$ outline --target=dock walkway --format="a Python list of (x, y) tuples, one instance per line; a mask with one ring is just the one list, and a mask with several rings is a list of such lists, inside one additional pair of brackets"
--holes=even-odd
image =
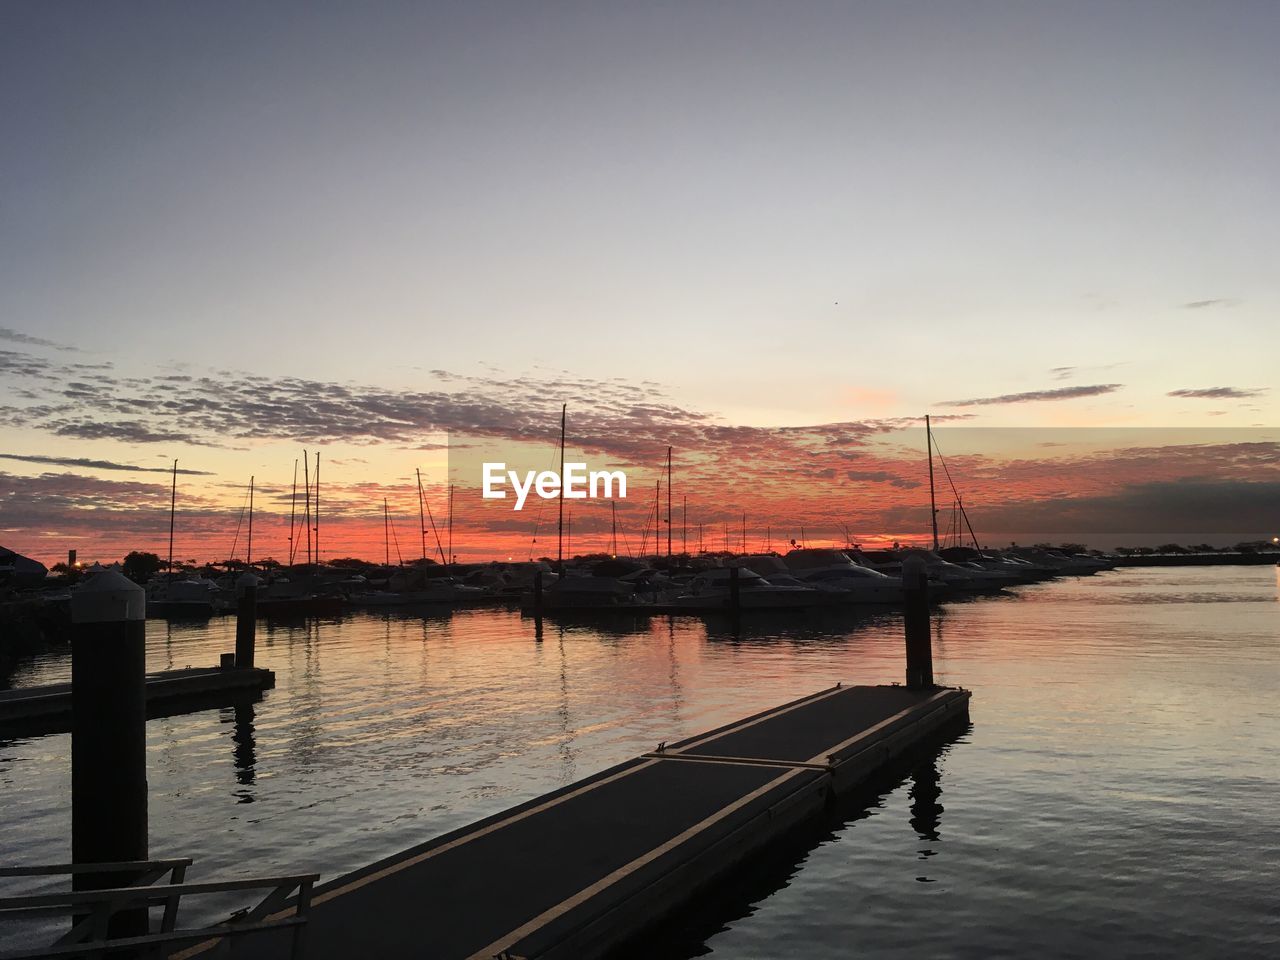
[[(677, 742), (316, 887), (306, 935), (307, 958), (391, 957), (439, 960), (539, 958), (577, 960), (602, 956), (683, 905), (750, 856), (823, 808), (831, 795), (849, 789), (893, 757), (945, 725), (968, 716), (969, 691), (946, 688), (919, 690), (896, 687), (835, 687), (692, 738)], [(271, 957), (282, 946), (265, 937), (236, 943), (233, 957)], [(212, 953), (213, 941), (174, 954), (184, 959)]]
[[(173, 670), (148, 674), (145, 681), (147, 716), (153, 718), (228, 703), (236, 696), (259, 693), (275, 686), (275, 672), (260, 668), (245, 669), (211, 667)], [(56, 684), (0, 691), (0, 736), (7, 734), (27, 735), (70, 731), (72, 718), (72, 683)]]

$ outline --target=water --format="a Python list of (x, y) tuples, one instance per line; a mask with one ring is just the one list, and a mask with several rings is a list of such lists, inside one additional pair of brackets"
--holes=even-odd
[[(827, 824), (647, 946), (647, 956), (758, 958), (1078, 955), (1271, 957), (1280, 949), (1280, 703), (1280, 569), (1273, 567), (1127, 569), (1018, 589), (1010, 596), (947, 605), (934, 621), (937, 679), (973, 689), (972, 728)], [(897, 617), (788, 616), (759, 621), (737, 640), (715, 622), (666, 618), (547, 628), (539, 644), (532, 623), (515, 612), (485, 610), (438, 618), (376, 613), (296, 626), (260, 626), (257, 662), (277, 671), (277, 687), (258, 704), (153, 721), (148, 725), (152, 856), (193, 856), (192, 879), (317, 870), (328, 878), (647, 750), (835, 683), (897, 681), (902, 671), (901, 625)], [(0, 742), (1, 862), (55, 862), (69, 858), (69, 735)], [(150, 669), (208, 664), (233, 646), (233, 622), (223, 619), (197, 625), (148, 623)], [(51, 682), (70, 675), (66, 656), (29, 663), (11, 679), (15, 686)]]

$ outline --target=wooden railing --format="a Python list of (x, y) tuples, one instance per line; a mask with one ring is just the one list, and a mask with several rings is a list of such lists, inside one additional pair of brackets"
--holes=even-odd
[[(303, 936), (316, 874), (195, 883), (184, 883), (189, 858), (98, 864), (68, 864), (0, 868), (0, 877), (73, 876), (91, 874), (132, 874), (135, 878), (130, 886), (36, 894), (0, 898), (0, 921), (70, 916), (72, 927), (49, 946), (0, 952), (0, 960), (33, 960), (37, 958), (104, 957), (126, 952), (132, 957), (165, 958), (183, 944), (193, 944), (179, 954), (185, 958), (206, 954), (227, 941), (252, 934), (283, 930), (290, 933), (289, 956), (294, 960), (303, 958)], [(178, 929), (178, 911), (182, 897), (260, 889), (269, 891), (256, 906), (235, 912), (227, 921), (209, 926)], [(162, 904), (164, 909), (159, 929), (135, 936), (109, 937), (110, 919), (126, 911), (144, 911)], [(170, 883), (154, 885), (168, 874)], [(293, 913), (287, 913), (291, 896)]]

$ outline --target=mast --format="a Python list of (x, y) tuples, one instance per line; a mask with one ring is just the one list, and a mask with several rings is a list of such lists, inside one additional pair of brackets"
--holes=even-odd
[(931, 521), (933, 545), (935, 551), (939, 549), (939, 543), (937, 521), (937, 513), (934, 484), (934, 474), (932, 456), (932, 441), (930, 421), (930, 416), (925, 414), (927, 442), (929, 483), (930, 489)]
[(969, 520), (967, 512), (964, 507), (962, 498), (957, 492), (957, 499), (959, 506), (960, 514), (968, 530), (973, 541), (974, 548), (979, 550), (979, 545), (978, 540)]
[(427, 517), (430, 523), (431, 527), (441, 558), (442, 564), (447, 564), (444, 547), (435, 524), (433, 514), (429, 505), (426, 501), (421, 487), (420, 470), (418, 476), (420, 503), (420, 507), (425, 503)]
[(612, 554), (615, 559), (617, 555), (617, 531), (616, 508), (616, 500), (611, 500), (612, 526)]
[(426, 526), (425, 519), (423, 515), (423, 495), (421, 483), (420, 470), (416, 468), (417, 483), (420, 512), (420, 523), (421, 545), (422, 558), (425, 562), (427, 556), (426, 543)]
[(451, 483), (448, 488), (447, 515), (448, 563), (454, 562), (454, 555), (452, 545), (452, 538), (454, 522), (454, 493), (455, 485)]
[(292, 567), (294, 559), (294, 548), (293, 544), (296, 514), (296, 477), (298, 462), (296, 458), (295, 459), (293, 482), (291, 500), (291, 508), (290, 527), (288, 541), (288, 565)]
[(315, 527), (315, 562), (318, 566), (320, 562), (320, 540), (319, 535), (320, 513), (320, 452), (317, 450), (316, 457), (315, 509), (314, 513)]
[(672, 554), (672, 447), (668, 445), (667, 456), (667, 555), (669, 559)]
[(303, 464), (304, 468), (305, 502), (304, 522), (306, 530), (307, 554), (307, 565), (312, 564), (312, 539), (311, 516), (311, 487), (309, 477), (309, 456), (304, 448)]
[(248, 537), (246, 556), (246, 566), (251, 568), (252, 564), (252, 545), (253, 523), (254, 493), (254, 477), (251, 476), (249, 495), (249, 514)]
[(563, 576), (564, 558), (563, 554), (564, 524), (564, 477), (565, 443), (567, 402), (562, 407), (559, 455), (559, 472), (560, 482), (558, 494), (558, 535), (557, 558), (557, 572)]
[(743, 554), (747, 554), (747, 544), (746, 521), (747, 514), (744, 510), (742, 517), (742, 550)]
[(388, 501), (384, 497), (384, 537), (385, 565), (389, 567), (390, 530), (389, 521), (389, 512)]
[(661, 494), (662, 482), (660, 478), (656, 481), (655, 490), (655, 500), (653, 511), (654, 551), (654, 556), (657, 557), (661, 555), (661, 525), (662, 521), (661, 512)]
[(174, 542), (175, 515), (176, 507), (176, 484), (178, 460), (175, 458), (173, 466), (172, 484), (171, 493), (171, 507), (167, 574), (172, 579), (173, 550)]
[(688, 554), (688, 535), (687, 512), (687, 495), (683, 495), (682, 518), (682, 552), (686, 557)]

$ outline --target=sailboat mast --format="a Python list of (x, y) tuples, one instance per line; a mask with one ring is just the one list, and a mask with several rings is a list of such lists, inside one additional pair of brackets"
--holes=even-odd
[(384, 562), (386, 566), (389, 566), (390, 532), (389, 519), (389, 508), (387, 499), (384, 497), (384, 549), (385, 555)]
[(425, 504), (427, 517), (440, 555), (442, 564), (447, 564), (444, 547), (437, 528), (434, 522), (434, 517), (430, 507), (429, 503), (425, 501), (425, 497), (422, 493), (421, 488), (420, 474), (419, 480), (421, 503)]
[(742, 517), (742, 550), (743, 554), (747, 554), (747, 544), (746, 521), (747, 514), (744, 510)]
[(939, 544), (934, 479), (934, 474), (932, 456), (932, 439), (930, 421), (930, 416), (925, 414), (927, 442), (929, 483), (930, 489), (931, 523), (933, 546), (934, 551), (939, 550)]
[(611, 553), (616, 559), (617, 553), (617, 530), (616, 507), (616, 500), (611, 500), (612, 526), (612, 548)]
[(662, 480), (658, 479), (655, 486), (655, 500), (653, 510), (654, 557), (660, 556), (661, 552), (661, 525), (662, 521), (661, 512), (661, 494)]
[(452, 541), (454, 522), (454, 496), (455, 484), (450, 484), (448, 488), (447, 516), (448, 559), (447, 563), (453, 563), (455, 556), (453, 552)]
[(246, 556), (246, 567), (252, 567), (252, 545), (254, 501), (254, 477), (251, 476), (249, 495), (249, 514), (248, 537)]
[(421, 545), (422, 558), (425, 562), (427, 556), (426, 537), (426, 527), (425, 518), (423, 514), (424, 509), (423, 504), (423, 494), (421, 482), (420, 469), (416, 469), (417, 484), (420, 512), (420, 523)]
[(294, 559), (294, 535), (296, 515), (296, 478), (298, 462), (295, 457), (294, 471), (291, 500), (291, 508), (290, 527), (288, 539), (288, 565), (292, 567)]
[(687, 558), (688, 552), (688, 535), (687, 512), (687, 495), (683, 495), (682, 518), (682, 552)]
[(562, 407), (559, 453), (559, 470), (560, 484), (558, 494), (558, 535), (557, 558), (557, 572), (563, 576), (564, 554), (564, 473), (567, 402)]
[(979, 549), (978, 539), (969, 520), (967, 512), (964, 507), (962, 498), (957, 492), (957, 499), (959, 506), (961, 516), (968, 530), (973, 541), (973, 545), (975, 549)]
[(307, 563), (309, 566), (312, 562), (311, 498), (311, 487), (309, 477), (309, 456), (304, 447), (303, 465), (304, 469), (305, 501), (304, 522), (306, 530), (307, 556)]
[(672, 447), (668, 445), (667, 456), (667, 555), (669, 559), (672, 554)]
[(316, 459), (315, 507), (314, 515), (315, 525), (315, 563), (318, 565), (320, 561), (320, 539), (319, 535), (320, 515), (320, 452), (317, 450)]
[(171, 507), (167, 571), (169, 576), (172, 577), (173, 554), (175, 522), (176, 500), (176, 484), (178, 460), (175, 458), (173, 466), (172, 484), (171, 493)]

